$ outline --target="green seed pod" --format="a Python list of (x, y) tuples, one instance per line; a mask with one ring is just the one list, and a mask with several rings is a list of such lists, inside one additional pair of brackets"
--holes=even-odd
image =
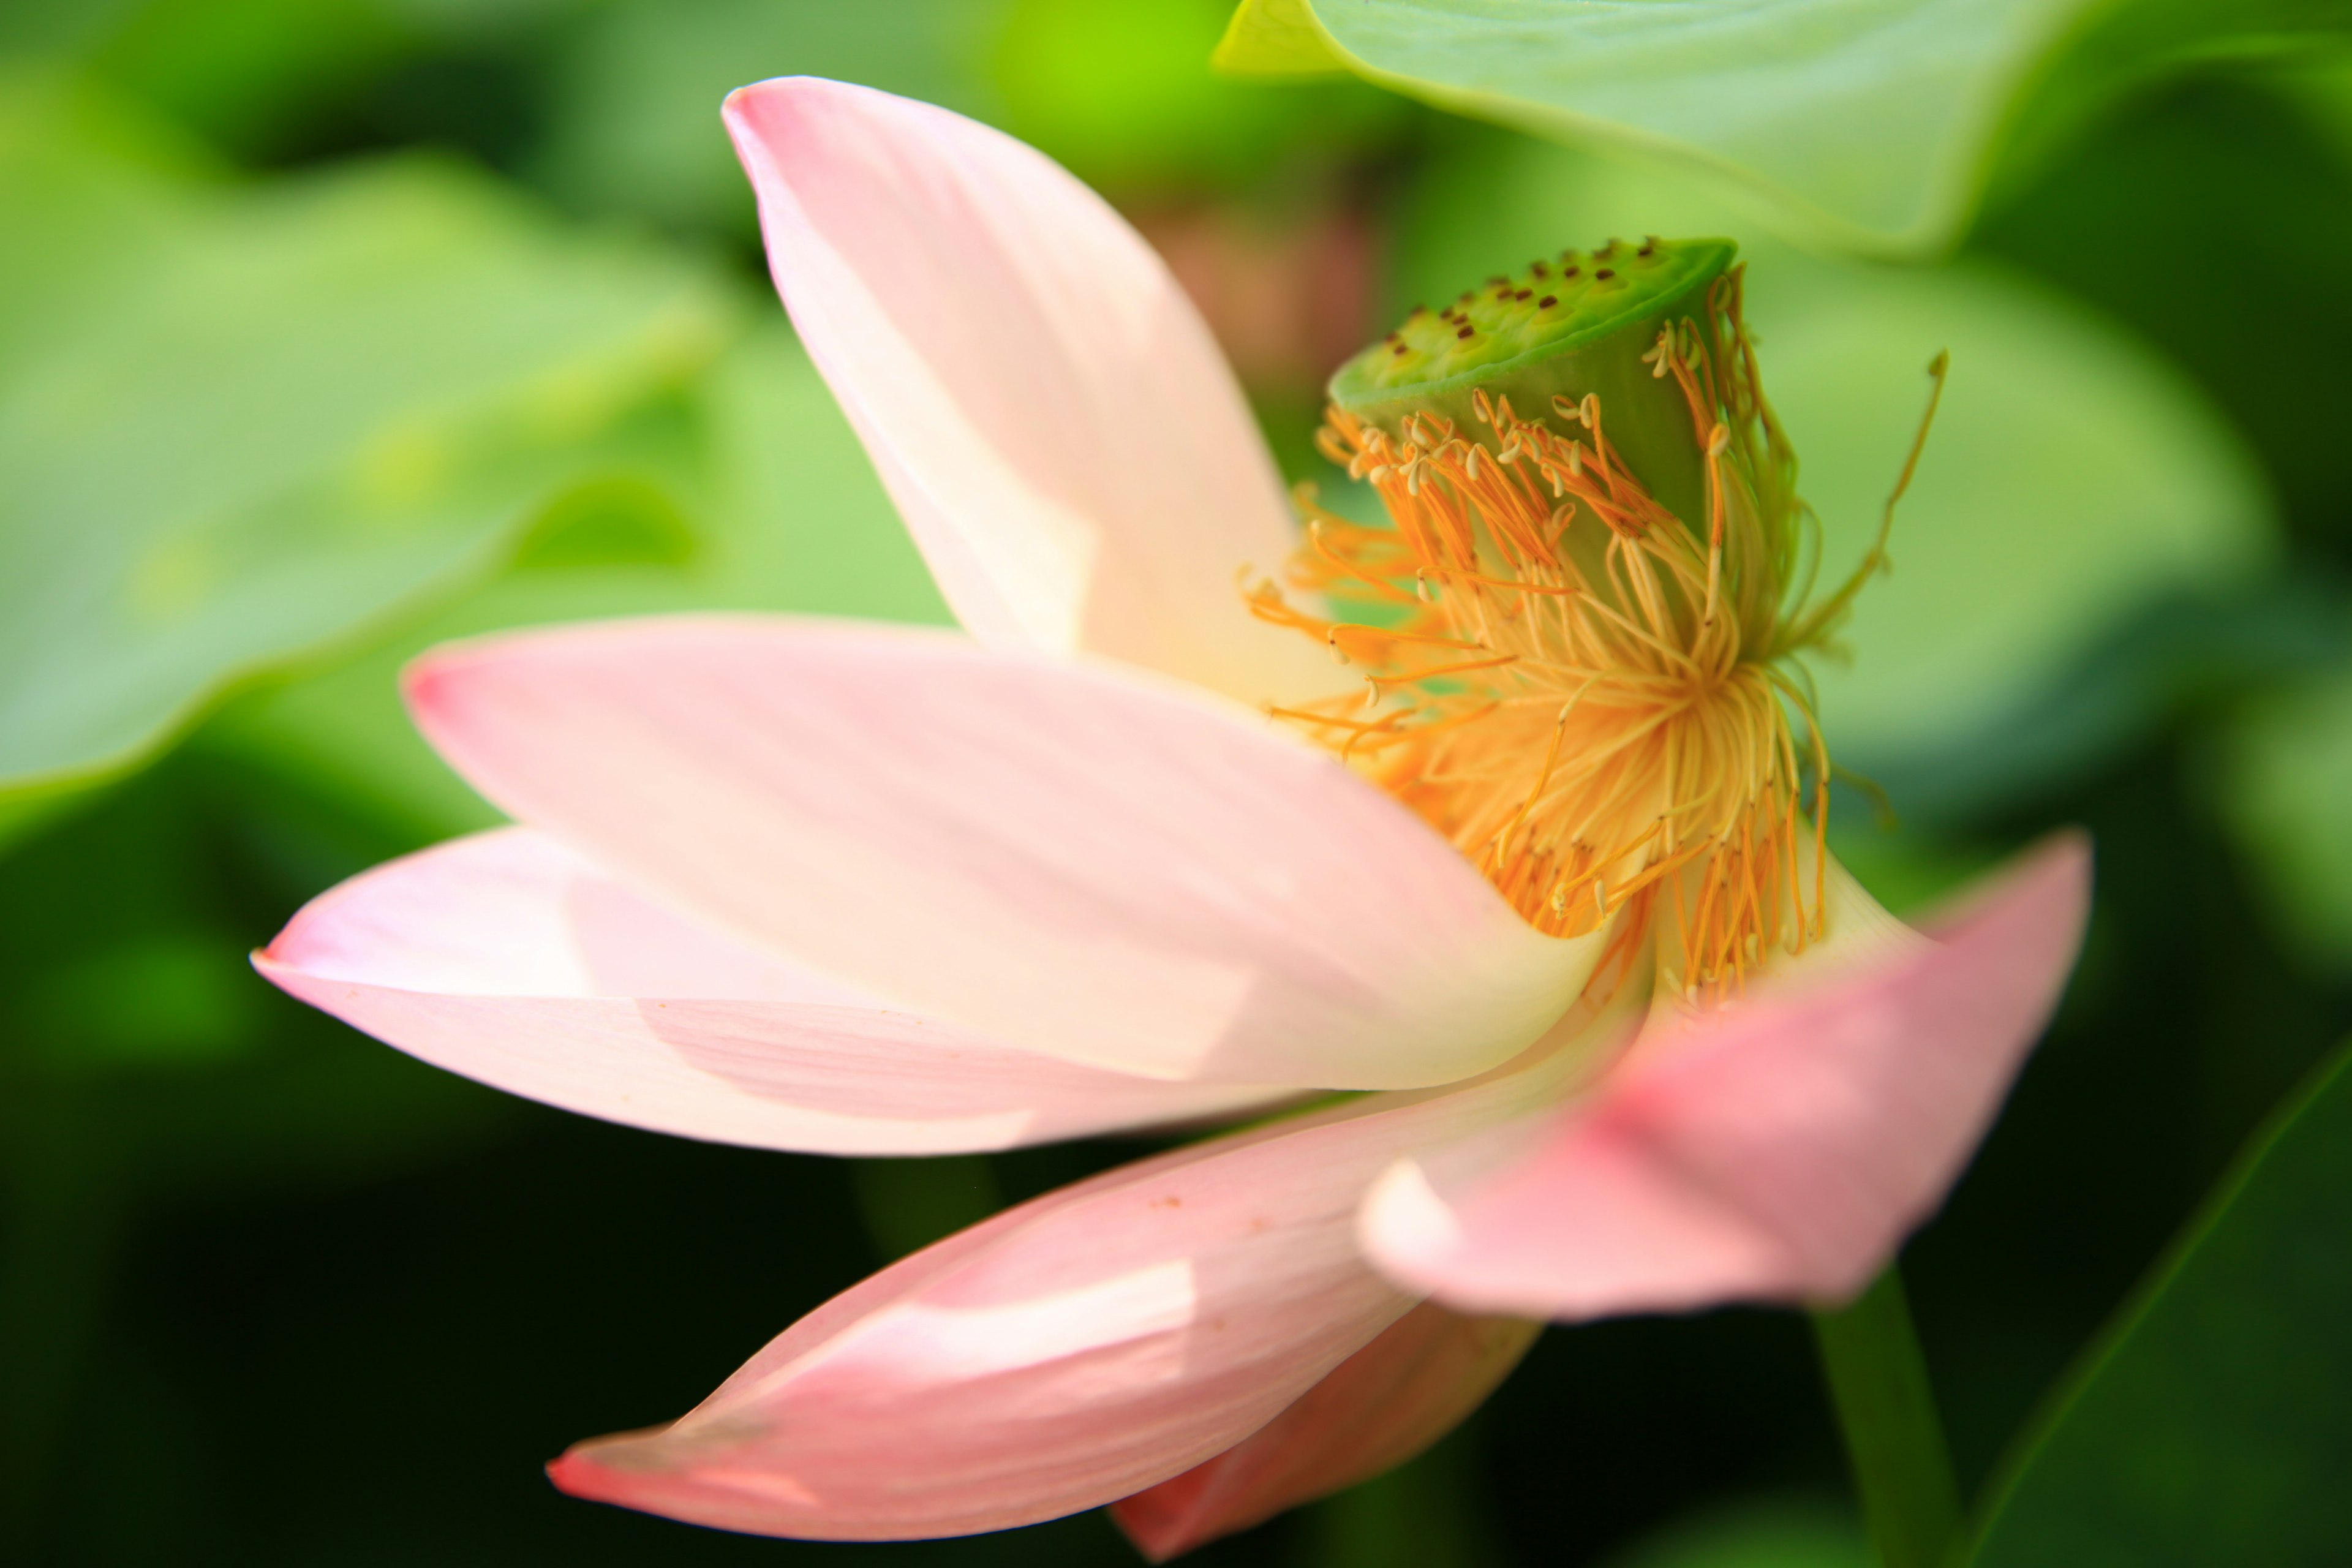
[(1549, 415), (1557, 396), (1573, 404), (1597, 394), (1611, 443), (1659, 501), (1688, 522), (1700, 519), (1705, 503), (1705, 462), (1684, 397), (1673, 379), (1656, 375), (1651, 355), (1663, 325), (1685, 318), (1704, 319), (1708, 289), (1730, 266), (1738, 247), (1725, 239), (1662, 240), (1653, 237), (1637, 246), (1615, 239), (1591, 252), (1570, 250), (1509, 279), (1498, 277), (1438, 310), (1417, 308), (1397, 330), (1343, 365), (1328, 386), (1334, 405), (1396, 437), (1407, 416), (1421, 412), (1450, 419), (1466, 434), (1477, 430), (1473, 393), (1507, 397), (1523, 417)]

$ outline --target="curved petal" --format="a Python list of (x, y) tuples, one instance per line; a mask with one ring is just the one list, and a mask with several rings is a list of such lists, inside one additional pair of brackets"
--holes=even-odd
[(1014, 1050), (880, 1003), (760, 952), (646, 898), (530, 829), (501, 829), (463, 839), (380, 867), (313, 900), (254, 962), (262, 973), (291, 994), (423, 1059), (513, 1093), (630, 1125), (717, 1141), (818, 1152), (907, 1154), (989, 1149), (1230, 1113), (1278, 1101), (1288, 1090), (1158, 1082)]
[(1084, 648), (1133, 660), (1252, 701), (1295, 691), (1316, 650), (1246, 616), (1234, 584), (1242, 568), (1276, 569), (1295, 543), (1277, 473), (1209, 331), (1159, 257), (1105, 202), (1039, 152), (952, 112), (865, 88), (812, 78), (783, 78), (740, 89), (727, 100), (724, 119), (756, 191), (772, 271), (801, 335), (853, 422), (959, 618), (984, 641), (1063, 652)]
[(1454, 1081), (1507, 1059), (1547, 1029), (1581, 989), (1603, 939), (1553, 940), (1528, 927), (1455, 851), (1401, 806), (1336, 763), (1209, 695), (1117, 666), (985, 650), (949, 633), (778, 618), (676, 617), (512, 635), (437, 650), (411, 669), (411, 707), (433, 744), (491, 799), (624, 874), (767, 946), (1009, 1045), (1144, 1076), (1233, 1083), (1396, 1089)]
[(1931, 942), (1879, 950), (1865, 962), (1831, 958), (1833, 975), (1811, 983), (1803, 958), (1787, 962), (1783, 984), (1714, 1014), (1652, 1022), (1643, 1037), (1589, 1097), (1535, 1130), (1404, 1161), (1383, 1176), (1366, 1205), (1366, 1247), (1394, 1279), (1468, 1310), (1518, 1310), (1570, 1321), (1629, 1311), (1685, 1310), (1726, 1300), (1839, 1300), (1860, 1289), (1940, 1199), (1975, 1146), (2064, 985), (2088, 909), (2088, 843), (2068, 834), (2025, 856)]
[(1224, 1452), (1276, 1417), (1414, 1305), (1371, 1270), (1354, 1247), (1353, 1217), (1368, 1180), (1400, 1153), (1431, 1139), (1460, 1136), (1553, 1094), (1582, 1063), (1586, 1037), (1565, 1029), (1508, 1069), (1452, 1091), (1376, 1096), (1123, 1168), (1018, 1207), (901, 1261), (821, 1308), (768, 1345), (699, 1406), (668, 1427), (578, 1445), (550, 1468), (564, 1490), (703, 1524), (770, 1535), (842, 1540), (912, 1539), (1009, 1528), (1096, 1507), (1150, 1488)]
[(1271, 1422), (1232, 1448), (1183, 1474), (1114, 1504), (1112, 1516), (1146, 1558), (1159, 1563), (1292, 1508), (1380, 1475), (1420, 1453), (1459, 1425), (1514, 1368), (1532, 1344), (1542, 1325), (1524, 1319), (1463, 1316), (1425, 1301), (1353, 1354)]

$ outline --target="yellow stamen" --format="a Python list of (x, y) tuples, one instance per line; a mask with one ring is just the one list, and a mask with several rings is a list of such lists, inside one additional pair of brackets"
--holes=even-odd
[[(1823, 844), (1829, 756), (1804, 691), (1784, 663), (1832, 631), (1861, 584), (1884, 560), (1884, 533), (1854, 579), (1813, 608), (1788, 591), (1808, 513), (1793, 490), (1794, 459), (1759, 389), (1735, 270), (1715, 283), (1702, 321), (1666, 322), (1644, 362), (1680, 387), (1705, 474), (1704, 517), (1685, 521), (1654, 498), (1604, 433), (1601, 400), (1553, 398), (1550, 420), (1521, 418), (1505, 398), (1473, 393), (1475, 433), (1430, 413), (1411, 413), (1385, 429), (1335, 405), (1318, 438), (1322, 452), (1381, 495), (1393, 531), (1351, 524), (1300, 496), (1309, 537), (1286, 574), (1292, 589), (1382, 605), (1381, 626), (1314, 616), (1263, 584), (1249, 595), (1253, 614), (1317, 637), (1364, 673), (1362, 693), (1271, 712), (1314, 733), (1446, 835), (1539, 931), (1578, 935), (1623, 917), (1612, 961), (1654, 929), (1694, 1000), (1735, 991), (1772, 950), (1799, 950), (1818, 937), (1827, 889)], [(1815, 781), (1807, 825), (1801, 770)]]

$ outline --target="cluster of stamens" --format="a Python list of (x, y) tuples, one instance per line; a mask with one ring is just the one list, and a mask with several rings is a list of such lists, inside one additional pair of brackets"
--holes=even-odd
[[(1794, 461), (1759, 389), (1734, 270), (1715, 282), (1701, 321), (1667, 321), (1644, 362), (1679, 385), (1705, 468), (1705, 516), (1692, 524), (1660, 503), (1610, 443), (1597, 398), (1553, 399), (1547, 416), (1525, 416), (1504, 397), (1473, 394), (1475, 431), (1428, 412), (1407, 415), (1392, 433), (1333, 405), (1319, 437), (1325, 454), (1380, 493), (1393, 526), (1365, 527), (1324, 510), (1302, 489), (1307, 538), (1281, 586), (1262, 583), (1250, 595), (1254, 614), (1318, 637), (1363, 680), (1354, 690), (1274, 711), (1349, 760), (1450, 838), (1528, 921), (1551, 935), (1578, 936), (1621, 918), (1612, 952), (1661, 931), (1660, 959), (1694, 1001), (1735, 990), (1772, 950), (1798, 951), (1820, 935), (1824, 892), (1823, 787), (1831, 767), (1793, 653), (1821, 641), (1879, 559), (1875, 550), (1852, 581), (1816, 607), (1790, 588), (1811, 516), (1793, 492)], [(1801, 809), (1806, 774), (1814, 782), (1810, 823)]]

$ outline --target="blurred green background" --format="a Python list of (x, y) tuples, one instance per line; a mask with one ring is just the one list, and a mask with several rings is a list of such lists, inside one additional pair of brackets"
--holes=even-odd
[[(763, 279), (751, 206), (716, 117), (725, 89), (777, 73), (828, 74), (940, 101), (1029, 138), (1109, 195), (1169, 258), (1229, 348), (1286, 468), (1356, 505), (1308, 447), (1322, 375), (1407, 304), (1610, 231), (1741, 235), (1765, 364), (1835, 553), (1857, 554), (1898, 465), (1936, 349), (1955, 355), (1948, 405), (1844, 664), (1818, 672), (1832, 743), (1891, 795), (1901, 826), (1840, 801), (1840, 850), (1891, 904), (1913, 907), (2055, 823), (2095, 831), (2102, 880), (2089, 950), (2058, 1022), (1972, 1173), (1906, 1259), (1965, 1483), (1979, 1488), (2268, 1113), (2352, 1026), (2352, 57), (2326, 41), (2117, 57), (2095, 28), (2029, 71), (1952, 244), (1878, 261), (1683, 164), (1532, 138), (1339, 78), (1241, 82), (1207, 69), (1229, 7), (1202, 0), (9, 0), (0, 47), (0, 1555), (38, 1564), (1133, 1562), (1098, 1516), (972, 1542), (856, 1549), (733, 1538), (562, 1499), (537, 1468), (572, 1439), (677, 1415), (793, 1318), (882, 1263), (995, 1207), (1134, 1153), (1112, 1143), (940, 1161), (841, 1162), (698, 1145), (568, 1117), (436, 1073), (278, 996), (242, 962), (305, 899), (373, 862), (493, 819), (407, 731), (391, 681), (405, 656), (448, 635), (551, 619), (718, 605), (943, 621), (946, 612)], [(1204, 1563), (1849, 1568), (1864, 1561), (1802, 1319), (1727, 1311), (1552, 1331), (1486, 1411), (1423, 1461), (1200, 1554)], [(2072, 1476), (2097, 1471), (2148, 1378), (2201, 1409), (2199, 1321), (2262, 1352), (2231, 1382), (2347, 1409), (2336, 1271), (2272, 1279), (2271, 1250), (2231, 1243), (2193, 1256), (2050, 1447)], [(2281, 1143), (2244, 1188), (2276, 1234), (2352, 1258), (2352, 1175)], [(2254, 1521), (2215, 1562), (2352, 1562), (2352, 1526)], [(2304, 1149), (2352, 1144), (2341, 1081), (2291, 1131)], [(2003, 1528), (2090, 1507), (2029, 1477)], [(2313, 1417), (2296, 1452), (2352, 1458), (2342, 1417)], [(2159, 32), (2198, 6), (2143, 0), (2103, 13)], [(2212, 1480), (2189, 1436), (2166, 1456), (2192, 1500)], [(2260, 1401), (2236, 1419), (2305, 1431)]]

